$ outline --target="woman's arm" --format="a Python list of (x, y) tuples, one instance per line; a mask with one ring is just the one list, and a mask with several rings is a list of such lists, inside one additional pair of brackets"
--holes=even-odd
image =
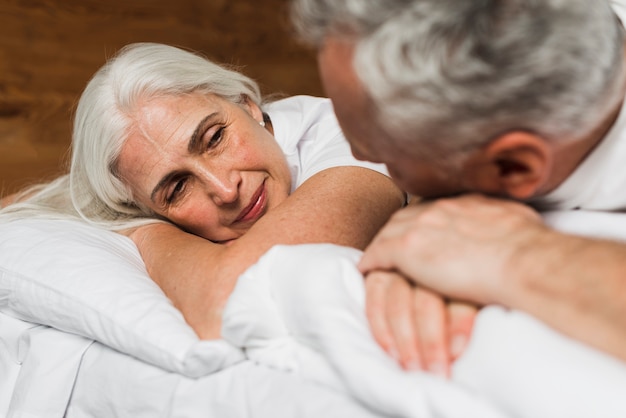
[(18, 193), (14, 193), (1, 198), (0, 199), (0, 209), (1, 209), (13, 203), (16, 199), (18, 195)]
[(171, 225), (155, 224), (140, 228), (131, 234), (141, 253), (151, 276), (173, 302), (182, 312), (188, 322), (202, 339), (219, 338), (222, 311), (239, 275), (257, 261), (259, 257), (275, 244), (288, 244), (326, 242), (363, 249), (392, 214), (404, 204), (405, 196), (388, 177), (369, 169), (357, 167), (335, 167), (323, 171), (313, 176), (304, 183), (285, 201), (258, 221), (245, 235), (228, 245), (219, 245), (181, 231)]

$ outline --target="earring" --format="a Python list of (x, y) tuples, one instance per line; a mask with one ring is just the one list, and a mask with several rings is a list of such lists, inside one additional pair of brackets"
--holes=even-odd
[(260, 126), (265, 127), (265, 120), (264, 122), (263, 120), (259, 122)]

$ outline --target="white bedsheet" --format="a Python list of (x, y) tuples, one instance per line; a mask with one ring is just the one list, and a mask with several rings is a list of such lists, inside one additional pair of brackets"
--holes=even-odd
[[(353, 267), (358, 251), (326, 245), (276, 247), (242, 276), (225, 312), (224, 334), (230, 342), (245, 348), (247, 360), (195, 379), (161, 369), (89, 339), (20, 321), (0, 313), (0, 416), (13, 418), (66, 417), (356, 417), (392, 416), (407, 417), (526, 417), (531, 418), (626, 417), (626, 368), (625, 364), (553, 332), (527, 315), (491, 306), (479, 314), (470, 347), (454, 368), (452, 382), (424, 374), (402, 372), (372, 341), (362, 312), (363, 298), (362, 281)], [(568, 213), (547, 215), (546, 220), (562, 229), (620, 239), (626, 237), (626, 216), (615, 214)]]
[(305, 380), (296, 375), (275, 370), (245, 360), (218, 372), (195, 379), (162, 369), (82, 337), (29, 323), (0, 314), (0, 418), (82, 418), (86, 417), (109, 418), (147, 418), (164, 417), (207, 418), (266, 418), (317, 418), (321, 417), (336, 418), (375, 418), (375, 414), (343, 394)]
[(31, 324), (0, 314), (1, 343), (0, 348), (0, 417), (63, 417), (66, 410), (68, 400), (72, 392), (83, 354), (91, 345), (93, 341), (76, 335), (63, 333), (48, 327)]
[(320, 386), (294, 375), (270, 369), (249, 361), (245, 361), (197, 379), (188, 378), (175, 373), (168, 373), (156, 367), (111, 350), (101, 344), (95, 344), (85, 354), (66, 418), (106, 417), (153, 418), (157, 417), (204, 418), (318, 418), (322, 417), (337, 418), (375, 418), (373, 413), (344, 395)]
[[(363, 312), (364, 294), (361, 277), (354, 265), (360, 255), (359, 251), (327, 245), (309, 245), (292, 247), (275, 247), (241, 277), (226, 309), (223, 336), (232, 343), (246, 348), (247, 356), (258, 363), (299, 374), (305, 378), (344, 391), (381, 414), (405, 417), (492, 417), (507, 416), (535, 418), (542, 417), (626, 417), (626, 364), (561, 335), (526, 314), (491, 306), (479, 314), (470, 346), (465, 354), (455, 365), (451, 382), (430, 375), (402, 372), (372, 340)], [(626, 215), (594, 212), (554, 212), (545, 214), (545, 221), (562, 230), (601, 237), (626, 240)]]

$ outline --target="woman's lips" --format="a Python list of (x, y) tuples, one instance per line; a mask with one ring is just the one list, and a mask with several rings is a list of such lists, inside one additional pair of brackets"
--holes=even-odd
[(256, 220), (264, 213), (266, 206), (267, 198), (267, 194), (264, 181), (256, 191), (252, 197), (249, 205), (245, 208), (242, 211), (236, 219), (234, 223), (241, 222), (247, 222), (251, 221)]

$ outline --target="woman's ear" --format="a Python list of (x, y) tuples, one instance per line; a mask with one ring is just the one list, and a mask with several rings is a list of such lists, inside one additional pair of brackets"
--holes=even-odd
[(245, 110), (259, 123), (263, 122), (263, 114), (259, 106), (255, 103), (246, 95), (242, 95), (242, 103)]
[(553, 161), (553, 154), (550, 146), (542, 137), (525, 131), (512, 131), (498, 137), (481, 150), (477, 157), (470, 159), (470, 163), (467, 169), (473, 188), (485, 192), (508, 196), (521, 200), (527, 199), (533, 196), (542, 188), (549, 177)]

